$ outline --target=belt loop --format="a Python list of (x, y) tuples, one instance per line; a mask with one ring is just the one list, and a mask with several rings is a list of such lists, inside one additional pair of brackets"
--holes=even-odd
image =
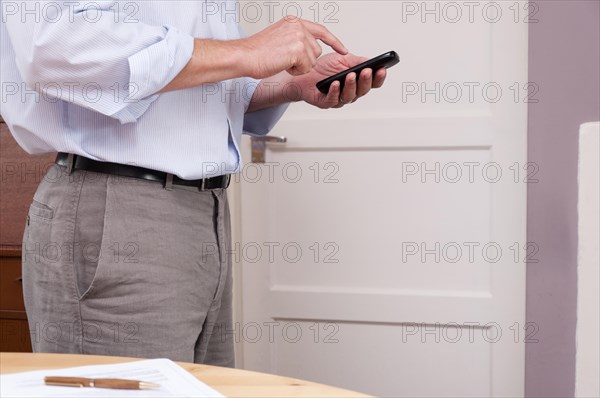
[(173, 188), (173, 174), (167, 173), (166, 176), (165, 180), (164, 189), (171, 191)]
[(75, 160), (75, 156), (73, 153), (69, 153), (67, 157), (67, 168), (66, 166), (67, 175), (71, 175), (72, 172), (74, 167)]

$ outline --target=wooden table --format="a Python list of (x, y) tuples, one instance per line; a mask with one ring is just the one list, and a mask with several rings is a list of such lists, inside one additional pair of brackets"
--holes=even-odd
[[(177, 363), (200, 380), (228, 397), (366, 397), (366, 395), (351, 391), (297, 379), (250, 371), (189, 363), (179, 362)], [(135, 358), (65, 354), (0, 353), (0, 373), (4, 374), (45, 369), (52, 369), (89, 365), (110, 364), (140, 360)]]

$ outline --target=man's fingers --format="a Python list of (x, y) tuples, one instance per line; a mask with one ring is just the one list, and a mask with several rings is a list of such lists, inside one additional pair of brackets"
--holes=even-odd
[(361, 97), (367, 94), (370, 90), (372, 86), (372, 71), (370, 68), (366, 68), (361, 72), (358, 84), (357, 95), (359, 97)]
[(381, 88), (384, 83), (387, 73), (386, 68), (379, 68), (381, 69), (377, 70), (374, 76), (372, 87), (375, 88)]
[(329, 91), (325, 98), (323, 102), (330, 107), (331, 107), (335, 106), (339, 104), (340, 92), (340, 85), (339, 81), (334, 81), (330, 86)]
[(348, 54), (348, 50), (336, 36), (331, 33), (328, 29), (323, 26), (306, 20), (302, 20), (303, 25), (315, 38), (320, 40), (331, 47), (337, 52), (342, 55)]
[(318, 42), (315, 40), (308, 40), (308, 44), (310, 47), (315, 58), (316, 59), (320, 57), (322, 53), (322, 49)]
[(357, 96), (357, 88), (356, 77), (357, 77), (355, 73), (351, 73), (347, 75), (345, 83), (344, 88), (340, 96), (340, 101), (344, 104), (348, 104), (356, 100)]

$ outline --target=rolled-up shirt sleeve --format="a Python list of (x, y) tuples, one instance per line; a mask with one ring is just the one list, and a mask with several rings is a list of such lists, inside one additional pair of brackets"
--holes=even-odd
[(42, 18), (23, 18), (22, 13), (3, 16), (16, 56), (16, 63), (23, 80), (29, 88), (41, 93), (47, 98), (57, 99), (73, 103), (119, 120), (122, 124), (136, 121), (148, 108), (157, 97), (157, 93), (169, 83), (185, 66), (191, 58), (194, 45), (194, 37), (168, 25), (151, 25), (137, 21), (134, 14), (121, 3), (112, 1), (94, 1), (62, 2), (40, 1), (36, 2), (25, 2), (30, 9), (46, 10)]

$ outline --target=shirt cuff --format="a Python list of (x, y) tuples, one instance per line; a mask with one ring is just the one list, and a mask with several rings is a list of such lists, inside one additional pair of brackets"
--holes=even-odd
[(282, 116), (289, 106), (288, 102), (283, 104), (271, 107), (245, 114), (244, 119), (243, 131), (245, 134), (256, 135), (265, 135), (272, 129)]
[(245, 91), (244, 100), (245, 98), (243, 133), (251, 135), (265, 135), (272, 129), (282, 116), (289, 106), (289, 103), (287, 103), (263, 109), (249, 113), (246, 113), (254, 93), (260, 82), (260, 80), (249, 78), (244, 78)]
[(158, 93), (149, 97), (140, 100), (134, 101), (126, 107), (115, 113), (110, 116), (118, 120), (122, 124), (136, 122), (146, 111), (154, 101), (158, 98)]
[(130, 71), (129, 92), (128, 99), (132, 101), (144, 99), (158, 92), (174, 79), (190, 60), (194, 49), (194, 37), (184, 33), (168, 24), (163, 27), (166, 33), (164, 39), (134, 54), (128, 58)]

